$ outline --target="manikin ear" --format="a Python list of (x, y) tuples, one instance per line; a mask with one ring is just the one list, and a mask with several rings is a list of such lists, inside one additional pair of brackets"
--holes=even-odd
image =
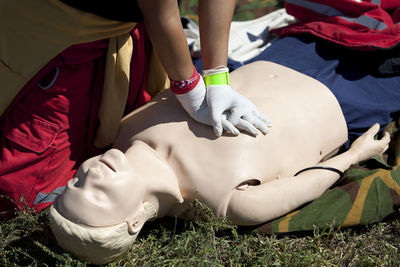
[(139, 209), (131, 216), (126, 220), (128, 225), (128, 230), (129, 234), (133, 235), (138, 234), (143, 226), (147, 219), (147, 217), (145, 209), (143, 204), (141, 204)]

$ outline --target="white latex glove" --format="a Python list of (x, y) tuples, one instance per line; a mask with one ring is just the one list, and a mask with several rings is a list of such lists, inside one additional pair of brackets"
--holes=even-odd
[[(235, 135), (239, 134), (238, 128), (256, 136), (259, 130), (265, 135), (268, 131), (268, 127), (272, 125), (268, 118), (259, 112), (254, 104), (248, 99), (232, 89), (230, 85), (209, 85), (207, 88), (207, 101), (211, 114), (212, 124), (216, 135), (221, 136), (223, 129)], [(204, 71), (204, 76), (228, 72), (228, 67), (223, 66), (213, 69)]]
[(183, 94), (175, 94), (178, 100), (189, 115), (195, 120), (203, 124), (207, 125), (212, 126), (211, 118), (209, 110), (206, 99), (206, 90), (204, 82), (201, 76), (200, 79), (196, 87), (187, 93)]
[(216, 135), (221, 136), (223, 129), (235, 135), (239, 135), (239, 131), (237, 128), (248, 132), (254, 135), (257, 135), (259, 129), (265, 135), (268, 131), (268, 126), (272, 126), (270, 122), (264, 115), (260, 113), (252, 102), (242, 95), (233, 90), (229, 85), (211, 85), (207, 87), (207, 101), (211, 114), (212, 122)]
[[(258, 129), (265, 134), (268, 132), (268, 126), (272, 125), (265, 116), (259, 113), (254, 104), (245, 97), (235, 91), (228, 85), (211, 85), (206, 89), (203, 78), (200, 76), (199, 81), (195, 88), (188, 92), (183, 94), (175, 94), (178, 100), (189, 115), (195, 120), (203, 124), (213, 126), (214, 131), (217, 136), (222, 136), (223, 129), (237, 136), (240, 132), (237, 128), (248, 132), (254, 135), (258, 134)], [(207, 73), (215, 74), (215, 70), (212, 70)], [(217, 67), (217, 73), (222, 69)], [(228, 70), (225, 66), (222, 70)]]

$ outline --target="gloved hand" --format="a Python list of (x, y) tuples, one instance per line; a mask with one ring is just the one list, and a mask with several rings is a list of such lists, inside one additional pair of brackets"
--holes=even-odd
[(178, 100), (182, 106), (191, 117), (200, 123), (208, 125), (212, 125), (209, 109), (207, 105), (206, 96), (206, 90), (205, 85), (203, 79), (194, 67), (194, 72), (192, 76), (187, 80), (181, 81), (175, 81), (170, 79), (171, 90), (176, 96)]
[[(268, 128), (271, 124), (265, 116), (259, 113), (257, 109), (252, 102), (232, 89), (229, 85), (208, 85), (207, 91), (202, 77), (195, 70), (191, 78), (184, 81), (175, 81), (171, 80), (171, 89), (175, 94), (182, 106), (191, 117), (202, 124), (213, 126), (216, 135), (221, 137), (223, 129), (235, 135), (239, 134), (238, 128), (246, 131), (254, 135), (258, 134), (257, 128), (266, 135)], [(212, 71), (210, 75), (215, 74)]]
[(209, 110), (206, 99), (206, 88), (203, 79), (199, 74), (199, 79), (197, 85), (190, 91), (186, 93), (182, 94), (175, 94), (178, 100), (189, 115), (195, 120), (203, 124), (207, 125), (212, 126), (210, 111)]
[(259, 130), (265, 135), (268, 131), (268, 127), (272, 125), (268, 118), (259, 112), (254, 104), (245, 97), (233, 90), (229, 84), (229, 80), (228, 67), (222, 66), (217, 68), (206, 70), (203, 73), (207, 88), (207, 102), (211, 113), (212, 125), (217, 136), (221, 136), (223, 129), (224, 129), (235, 135), (239, 134), (238, 128), (257, 136)]

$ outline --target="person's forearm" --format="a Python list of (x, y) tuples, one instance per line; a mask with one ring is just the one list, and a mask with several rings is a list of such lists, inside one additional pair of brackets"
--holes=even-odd
[(200, 30), (201, 50), (203, 65), (203, 69), (210, 69), (227, 64), (229, 32), (231, 23), (236, 1), (234, 0), (199, 0), (199, 22)]
[(183, 30), (180, 18), (179, 9), (176, 0), (137, 0), (138, 3), (143, 13), (145, 25), (153, 45), (167, 74), (171, 79), (179, 81), (189, 79), (193, 72), (193, 65), (185, 36)]

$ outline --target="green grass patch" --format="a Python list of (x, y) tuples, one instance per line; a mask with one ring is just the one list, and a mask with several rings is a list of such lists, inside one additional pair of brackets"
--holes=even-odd
[[(236, 226), (232, 226), (227, 219), (214, 217), (209, 209), (196, 202), (189, 219), (166, 218), (147, 223), (130, 250), (108, 266), (246, 266), (376, 266), (398, 266), (400, 262), (400, 216), (398, 211), (381, 222), (370, 225), (341, 229), (328, 228), (324, 229), (316, 229), (312, 232), (302, 233), (264, 235), (256, 232), (241, 232)], [(19, 212), (14, 219), (0, 223), (0, 266), (90, 266), (88, 262), (80, 261), (58, 247), (49, 227), (46, 212), (36, 214)]]

